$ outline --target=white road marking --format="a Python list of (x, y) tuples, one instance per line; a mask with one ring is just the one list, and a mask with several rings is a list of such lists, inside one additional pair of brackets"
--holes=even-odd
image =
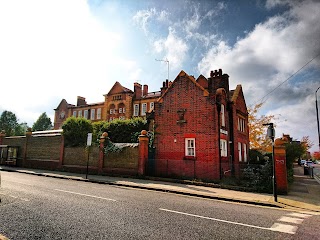
[(292, 234), (296, 234), (295, 233), (298, 227), (296, 226), (294, 226), (286, 224), (274, 223), (272, 227), (271, 226), (270, 230), (275, 231), (286, 233)]
[(30, 200), (25, 198), (21, 198), (21, 200), (26, 201), (30, 201)]
[(303, 218), (307, 218), (313, 216), (309, 214), (297, 213), (291, 213), (287, 215), (289, 216)]
[(108, 198), (105, 198), (97, 196), (85, 194), (73, 192), (59, 189), (55, 189), (53, 190), (58, 191), (72, 194), (84, 196), (89, 197), (100, 199), (105, 200), (112, 201), (116, 201), (116, 200)]
[(177, 211), (167, 209), (159, 208), (159, 210), (169, 212), (175, 213), (183, 215), (195, 217), (205, 219), (221, 222), (226, 223), (243, 226), (253, 228), (265, 230), (274, 231), (291, 234), (295, 234), (295, 232), (297, 228), (296, 226), (287, 225), (283, 224), (279, 224), (275, 223), (271, 228), (262, 227), (254, 225), (252, 225), (236, 222), (214, 218), (202, 216), (200, 215), (191, 214)]
[(302, 223), (304, 219), (292, 217), (282, 216), (282, 217), (278, 219), (278, 221), (291, 223), (300, 224)]
[(19, 198), (17, 196), (9, 195), (7, 196), (14, 198)]

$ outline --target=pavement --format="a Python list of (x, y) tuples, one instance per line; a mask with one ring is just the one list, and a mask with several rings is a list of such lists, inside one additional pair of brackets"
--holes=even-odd
[[(296, 165), (294, 167), (294, 183), (290, 185), (288, 195), (278, 195), (277, 202), (275, 202), (273, 194), (268, 194), (238, 191), (223, 188), (216, 184), (210, 184), (201, 182), (163, 178), (157, 178), (153, 177), (142, 179), (138, 178), (116, 177), (97, 175), (88, 175), (87, 179), (85, 174), (35, 169), (31, 169), (5, 166), (0, 167), (1, 171), (17, 172), (27, 174), (64, 179), (89, 182), (135, 188), (166, 192), (204, 198), (258, 205), (294, 210), (305, 211), (320, 212), (320, 178), (314, 179), (307, 175), (304, 175), (303, 167)], [(319, 174), (320, 172), (320, 165), (319, 167)]]

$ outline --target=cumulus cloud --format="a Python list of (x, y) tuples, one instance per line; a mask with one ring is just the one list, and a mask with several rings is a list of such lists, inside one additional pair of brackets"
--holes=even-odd
[[(312, 91), (318, 83), (316, 79), (304, 79), (302, 75), (290, 77), (309, 61), (320, 53), (320, 45), (317, 43), (320, 38), (320, 24), (319, 26), (320, 4), (318, 1), (303, 1), (290, 6), (289, 10), (281, 15), (274, 16), (259, 24), (243, 38), (238, 40), (235, 45), (231, 46), (224, 41), (220, 41), (210, 49), (199, 63), (198, 68), (200, 72), (207, 73), (211, 70), (221, 68), (231, 76), (231, 86), (233, 87), (240, 82), (243, 86), (247, 102), (247, 104), (253, 104), (260, 100), (268, 100), (265, 104), (266, 109), (271, 108), (273, 113), (285, 115), (288, 120), (280, 129), (299, 138), (305, 135), (311, 135), (315, 138), (313, 130), (303, 127), (305, 124), (301, 117), (311, 119), (315, 118), (312, 106), (311, 99), (314, 93)], [(319, 71), (320, 62), (318, 57), (305, 67), (302, 72), (309, 71)], [(267, 7), (274, 7), (281, 2), (274, 0), (267, 2)], [(263, 99), (260, 99), (277, 87), (279, 88)]]
[(180, 69), (185, 59), (188, 49), (187, 43), (182, 39), (177, 36), (175, 32), (172, 28), (169, 28), (169, 33), (167, 37), (168, 38), (158, 40), (154, 42), (155, 49), (159, 54), (163, 53), (170, 62), (170, 67), (171, 65), (174, 70)]

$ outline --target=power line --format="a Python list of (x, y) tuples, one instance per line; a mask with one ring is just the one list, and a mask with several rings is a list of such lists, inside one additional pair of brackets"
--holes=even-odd
[(272, 93), (282, 85), (294, 76), (309, 64), (315, 59), (319, 56), (320, 56), (320, 53), (317, 55), (309, 61), (298, 70), (290, 76), (284, 81), (282, 82), (272, 90), (262, 97), (262, 98), (255, 102), (255, 104), (259, 102), (263, 103), (267, 101), (268, 99), (267, 97), (263, 102), (262, 100), (266, 97)]

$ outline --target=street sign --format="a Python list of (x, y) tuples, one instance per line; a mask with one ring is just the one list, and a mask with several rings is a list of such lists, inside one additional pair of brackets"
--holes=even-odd
[(92, 133), (88, 133), (87, 140), (87, 146), (91, 146), (92, 144)]

